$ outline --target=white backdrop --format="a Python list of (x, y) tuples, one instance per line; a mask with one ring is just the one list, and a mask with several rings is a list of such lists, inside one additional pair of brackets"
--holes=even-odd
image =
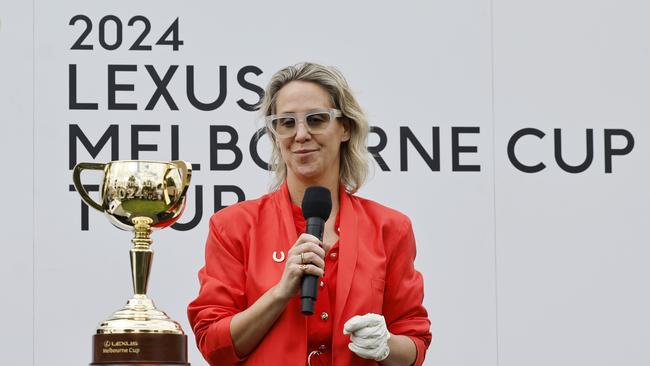
[[(70, 191), (72, 162), (133, 158), (134, 134), (145, 148), (137, 156), (142, 159), (170, 160), (177, 145), (179, 158), (197, 164), (183, 223), (201, 214), (200, 222), (189, 231), (165, 230), (153, 234), (155, 257), (149, 293), (160, 308), (182, 324), (190, 338), (190, 360), (193, 365), (206, 365), (195, 347), (185, 308), (198, 292), (197, 270), (202, 266), (207, 219), (214, 210), (214, 185), (236, 185), (251, 199), (267, 191), (270, 175), (255, 164), (249, 149), (250, 138), (261, 125), (257, 113), (241, 108), (238, 101), (253, 105), (274, 70), (303, 60), (338, 66), (347, 77), (374, 125), (385, 132), (385, 140), (372, 133), (369, 145), (386, 145), (380, 153), (385, 165), (375, 164), (375, 174), (359, 194), (400, 210), (412, 219), (418, 244), (417, 266), (425, 278), (425, 301), (432, 323), (433, 339), (425, 365), (475, 366), (566, 365), (647, 365), (650, 361), (650, 294), (646, 289), (650, 271), (650, 249), (646, 246), (649, 198), (648, 150), (650, 79), (649, 3), (640, 1), (569, 1), (456, 0), (418, 3), (331, 1), (324, 5), (290, 1), (242, 3), (147, 1), (89, 2), (83, 1), (16, 3), (0, 2), (0, 113), (3, 129), (1, 149), (6, 178), (2, 180), (5, 210), (0, 210), (3, 234), (0, 268), (6, 331), (0, 334), (4, 363), (20, 365), (84, 365), (90, 361), (91, 337), (98, 322), (123, 305), (131, 293), (128, 254), (130, 235), (112, 227), (99, 212), (90, 211), (85, 220), (78, 194)], [(214, 170), (210, 163), (231, 164), (237, 155), (217, 145), (229, 142), (233, 135), (222, 131), (211, 141), (211, 128), (236, 130), (242, 162), (236, 168)], [(187, 96), (188, 68), (193, 68), (195, 97), (205, 104), (224, 94), (223, 104), (206, 112), (195, 107)], [(177, 65), (167, 87), (170, 101), (162, 97), (148, 110), (155, 83)], [(129, 50), (144, 29), (144, 19), (128, 25), (133, 16), (145, 16), (152, 27), (142, 43), (152, 50)], [(177, 18), (179, 47), (155, 43)], [(94, 157), (76, 135), (96, 145), (105, 132), (116, 132)], [(408, 128), (424, 150), (440, 167), (430, 166), (406, 137)], [(562, 169), (557, 160), (579, 167), (590, 151), (593, 161), (572, 174)], [(87, 27), (84, 16), (93, 27), (80, 43), (93, 49), (71, 49)], [(113, 94), (117, 103), (132, 103), (134, 110), (119, 110), (108, 105)], [(116, 67), (114, 84), (131, 85), (111, 93), (109, 75)], [(79, 110), (70, 103), (97, 103), (96, 109)], [(100, 176), (89, 174), (83, 176), (85, 184), (98, 184)], [(541, 162), (546, 168), (533, 173), (518, 165), (535, 166)], [(265, 160), (269, 144), (261, 140), (258, 151)], [(118, 43), (115, 18), (121, 22), (122, 42)], [(462, 167), (473, 166), (474, 172), (453, 166), (455, 153)], [(197, 190), (202, 190), (201, 211), (196, 204)], [(224, 195), (224, 204), (234, 203), (234, 194)], [(614, 154), (608, 167), (607, 140)], [(220, 68), (225, 71), (225, 89), (220, 83)], [(468, 148), (456, 154), (453, 145)]]

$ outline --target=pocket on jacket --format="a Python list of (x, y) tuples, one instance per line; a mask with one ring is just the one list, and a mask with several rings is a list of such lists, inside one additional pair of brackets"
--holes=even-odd
[(380, 291), (383, 293), (385, 286), (385, 282), (383, 279), (377, 278), (371, 280), (371, 285), (373, 289)]

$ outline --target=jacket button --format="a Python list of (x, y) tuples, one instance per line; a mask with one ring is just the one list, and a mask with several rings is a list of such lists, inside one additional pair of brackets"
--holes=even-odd
[(322, 312), (321, 315), (321, 319), (324, 321), (328, 320), (329, 316), (327, 312)]
[(320, 287), (324, 287), (324, 285), (325, 285), (323, 281), (320, 281)]
[(332, 259), (336, 259), (337, 257), (337, 253), (335, 252), (333, 253), (331, 253), (330, 256)]

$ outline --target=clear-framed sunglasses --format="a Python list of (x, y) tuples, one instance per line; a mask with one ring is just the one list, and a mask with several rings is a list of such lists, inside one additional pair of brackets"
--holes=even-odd
[(320, 134), (326, 131), (335, 119), (342, 116), (341, 110), (331, 108), (329, 109), (318, 109), (300, 113), (286, 113), (266, 116), (265, 120), (267, 128), (278, 138), (287, 138), (295, 136), (298, 123), (302, 120), (310, 134)]

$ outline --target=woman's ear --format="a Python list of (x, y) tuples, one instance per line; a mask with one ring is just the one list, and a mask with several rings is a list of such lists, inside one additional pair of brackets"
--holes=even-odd
[(344, 128), (344, 132), (342, 136), (342, 142), (346, 142), (350, 140), (351, 136), (351, 130), (352, 122), (346, 117), (345, 116), (342, 120), (342, 124)]

